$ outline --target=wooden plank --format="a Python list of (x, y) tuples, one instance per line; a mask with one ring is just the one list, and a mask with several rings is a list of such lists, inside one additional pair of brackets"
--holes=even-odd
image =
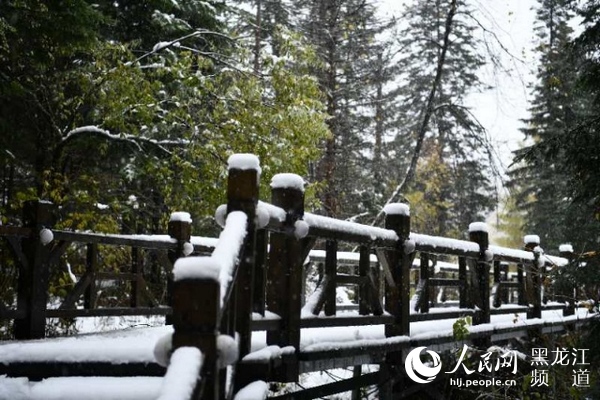
[(95, 275), (97, 270), (98, 256), (98, 244), (87, 244), (86, 249), (86, 275), (89, 274), (91, 278), (89, 283), (85, 290), (84, 297), (84, 309), (91, 309), (95, 308), (96, 304), (97, 291), (96, 288)]
[(353, 233), (340, 230), (327, 229), (311, 226), (309, 230), (309, 236), (316, 237), (323, 239), (369, 245), (373, 247), (392, 248), (398, 245), (396, 241), (387, 239), (377, 238), (369, 234), (364, 234), (353, 232)]
[(359, 285), (359, 286), (366, 282), (366, 281), (365, 277), (363, 277), (355, 275), (343, 274), (337, 274), (336, 277), (338, 286), (355, 285)]
[(33, 235), (33, 229), (27, 227), (5, 226), (0, 225), (0, 236), (13, 237), (28, 237), (32, 235)]
[(268, 238), (269, 232), (263, 228), (256, 231), (256, 243), (255, 262), (253, 300), (253, 311), (262, 315), (265, 315), (266, 299), (266, 289), (267, 275), (266, 270), (268, 266), (267, 260), (268, 258)]
[(431, 288), (432, 287), (440, 286), (455, 287), (460, 287), (464, 285), (464, 282), (458, 279), (440, 278), (430, 278), (428, 282)]
[(110, 245), (118, 245), (132, 247), (138, 247), (142, 248), (168, 250), (177, 248), (177, 243), (174, 239), (169, 241), (163, 240), (156, 240), (135, 238), (135, 235), (100, 234), (96, 233), (89, 233), (57, 230), (53, 230), (54, 239), (70, 242), (91, 243)]
[(394, 317), (390, 315), (359, 315), (353, 316), (339, 315), (334, 318), (302, 318), (299, 325), (303, 328), (332, 327), (351, 326), (377, 325), (380, 324), (389, 324), (394, 322)]
[(48, 378), (55, 377), (82, 376), (88, 377), (93, 376), (121, 377), (134, 376), (148, 376), (163, 377), (167, 369), (154, 362), (148, 363), (136, 363), (82, 362), (64, 362), (54, 361), (52, 362), (34, 362), (12, 363), (8, 364), (0, 363), (0, 375), (6, 375), (9, 377), (14, 377), (27, 378), (33, 381), (37, 381)]
[(93, 276), (88, 270), (78, 281), (75, 285), (67, 295), (61, 304), (59, 309), (72, 309), (75, 305), (75, 304), (84, 293), (93, 279)]
[(116, 308), (77, 309), (49, 309), (45, 311), (45, 318), (64, 318), (87, 317), (121, 316), (146, 315), (171, 315), (172, 311), (171, 307), (149, 307), (127, 308)]

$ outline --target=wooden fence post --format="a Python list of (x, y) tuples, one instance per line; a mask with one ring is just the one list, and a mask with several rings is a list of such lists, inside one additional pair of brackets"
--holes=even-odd
[[(560, 293), (559, 293), (566, 304), (565, 308), (563, 310), (563, 316), (574, 315), (575, 310), (576, 296), (576, 287), (572, 285), (568, 285), (566, 289)], [(560, 257), (566, 258), (568, 262), (567, 266), (561, 268), (573, 268), (572, 263), (574, 258), (574, 254), (572, 245), (568, 244), (563, 244), (559, 246), (559, 253)]]
[(255, 220), (259, 194), (260, 167), (258, 157), (250, 154), (233, 154), (228, 160), (227, 209), (228, 214), (234, 211), (243, 211), (247, 216), (247, 229), (239, 263), (234, 296), (235, 300), (235, 326), (239, 336), (239, 344), (240, 359), (250, 352), (251, 348), (252, 320), (252, 315), (254, 304), (253, 297), (256, 242), (256, 224)]
[(468, 277), (467, 272), (467, 259), (463, 256), (458, 256), (458, 278), (461, 283), (459, 290), (459, 308), (473, 308), (472, 300), (471, 302), (469, 295), (470, 294)]
[(327, 240), (325, 244), (325, 249), (326, 253), (324, 274), (329, 283), (325, 289), (325, 299), (324, 312), (326, 316), (332, 316), (336, 315), (336, 306), (337, 272), (337, 260), (338, 242), (335, 240)]
[(527, 251), (533, 252), (534, 256), (534, 260), (528, 267), (526, 277), (526, 298), (528, 303), (531, 307), (528, 309), (527, 318), (541, 318), (542, 313), (541, 284), (541, 275), (542, 269), (540, 266), (541, 249), (538, 249), (540, 242), (539, 236), (535, 235), (527, 235), (524, 237), (525, 249)]
[(386, 214), (385, 221), (385, 228), (395, 231), (399, 238), (397, 248), (387, 252), (389, 260), (389, 266), (391, 270), (392, 282), (387, 281), (386, 290), (386, 311), (395, 317), (395, 323), (392, 325), (386, 325), (386, 337), (410, 334), (410, 280), (411, 256), (414, 251), (414, 245), (407, 254), (405, 243), (408, 242), (410, 233), (410, 210), (407, 204), (396, 203), (387, 205), (383, 210)]
[(474, 314), (473, 325), (488, 323), (490, 322), (490, 285), (489, 281), (490, 271), (490, 260), (486, 259), (489, 245), (489, 237), (486, 223), (476, 222), (469, 225), (469, 239), (478, 244), (480, 249), (479, 258), (474, 265), (474, 269), (471, 274), (474, 305), (480, 309)]
[[(410, 243), (410, 210), (408, 204), (395, 203), (384, 206), (385, 218), (385, 228), (395, 231), (399, 239), (395, 248), (385, 251), (385, 259), (381, 260), (384, 264), (386, 280), (385, 289), (385, 310), (394, 317), (394, 323), (385, 326), (385, 333), (386, 337), (410, 335), (410, 271), (415, 249), (414, 243)], [(405, 379), (403, 369), (403, 351), (386, 354), (386, 360), (380, 367), (379, 399), (394, 399), (394, 393), (398, 393), (405, 389)]]
[[(267, 332), (267, 345), (292, 346), (298, 351), (300, 344), (300, 325), (302, 301), (304, 248), (301, 240), (295, 234), (295, 224), (304, 216), (304, 181), (300, 176), (292, 174), (279, 174), (274, 176), (271, 182), (272, 196), (272, 204), (281, 208), (286, 211), (286, 219), (284, 225), (284, 232), (271, 232), (268, 261), (267, 294), (267, 304), (269, 311), (281, 316), (281, 330)], [(294, 381), (298, 379), (299, 367), (295, 359), (288, 359), (282, 370), (280, 379), (287, 381)]]
[[(219, 330), (218, 322), (220, 311), (220, 284), (217, 277), (205, 277), (178, 279), (173, 282), (172, 301), (173, 312), (172, 319), (174, 330), (172, 341), (173, 350), (185, 346), (189, 346), (199, 348), (204, 358), (202, 370), (203, 374), (201, 386), (203, 390), (201, 394), (197, 389), (192, 400), (218, 400), (222, 391), (220, 375), (218, 364), (217, 341)], [(201, 268), (205, 266), (197, 266)]]
[(50, 252), (50, 246), (40, 241), (40, 231), (45, 228), (51, 228), (55, 221), (55, 207), (51, 202), (34, 200), (25, 202), (23, 209), (23, 222), (25, 226), (33, 229), (33, 236), (25, 238), (21, 241), (22, 258), (19, 273), (17, 295), (17, 309), (25, 311), (25, 318), (15, 320), (14, 333), (16, 339), (37, 339), (45, 337), (46, 317), (46, 310), (48, 295), (48, 288), (50, 272), (48, 260)]
[[(189, 242), (191, 237), (191, 218), (189, 214), (184, 212), (176, 212), (171, 214), (168, 224), (168, 235), (177, 240), (177, 248), (168, 252), (168, 257), (172, 265), (174, 265), (177, 259), (184, 256), (184, 247), (185, 243)], [(169, 273), (167, 279), (167, 305), (172, 306), (173, 278), (171, 273)], [(168, 326), (173, 323), (171, 314), (165, 317), (165, 322)]]

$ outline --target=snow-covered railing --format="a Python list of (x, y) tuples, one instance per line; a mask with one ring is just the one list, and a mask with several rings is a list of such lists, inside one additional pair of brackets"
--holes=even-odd
[(224, 222), (223, 230), (211, 255), (203, 257), (189, 257), (176, 260), (173, 271), (173, 332), (172, 345), (175, 350), (183, 346), (195, 346), (205, 355), (201, 378), (203, 387), (201, 399), (215, 399), (228, 397), (225, 393), (231, 393), (231, 388), (222, 387), (220, 375), (223, 368), (249, 353), (251, 341), (253, 301), (252, 292), (256, 235), (256, 210), (258, 202), (258, 181), (260, 170), (257, 158), (253, 155), (237, 154), (228, 158), (229, 172), (227, 191), (228, 204), (223, 216)]
[(199, 349), (192, 347), (179, 347), (171, 356), (167, 371), (162, 383), (159, 395), (156, 400), (191, 400), (197, 385), (202, 365), (203, 357)]

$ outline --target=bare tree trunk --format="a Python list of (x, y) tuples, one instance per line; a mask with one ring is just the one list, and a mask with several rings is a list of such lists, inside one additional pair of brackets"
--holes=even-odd
[[(415, 177), (417, 164), (431, 117), (433, 113), (435, 96), (440, 85), (447, 52), (450, 44), (450, 36), (452, 29), (453, 20), (457, 9), (457, 0), (452, 0), (445, 23), (445, 29), (443, 43), (437, 65), (436, 72), (428, 98), (425, 106), (421, 111), (422, 118), (418, 128), (416, 145), (411, 160), (409, 167), (403, 180), (396, 188), (385, 204), (393, 203), (403, 191), (411, 184)], [(376, 225), (380, 220), (383, 215), (383, 211), (380, 211), (371, 225)]]
[(254, 47), (254, 73), (258, 75), (260, 72), (260, 59), (261, 39), (261, 35), (262, 13), (261, 15), (262, 1), (260, 0), (256, 0), (256, 5), (257, 9), (256, 14), (255, 40)]

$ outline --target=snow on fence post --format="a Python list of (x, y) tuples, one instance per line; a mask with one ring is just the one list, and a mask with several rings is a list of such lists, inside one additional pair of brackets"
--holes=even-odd
[(25, 317), (14, 321), (14, 331), (15, 339), (37, 339), (45, 337), (46, 317), (46, 309), (48, 297), (49, 272), (51, 253), (51, 246), (41, 241), (39, 233), (45, 229), (49, 229), (54, 225), (56, 208), (51, 202), (34, 200), (25, 202), (23, 209), (23, 220), (25, 227), (32, 228), (34, 235), (23, 239), (19, 249), (15, 248), (21, 266), (18, 279), (17, 300), (17, 309), (25, 311)]
[(473, 295), (472, 297), (474, 305), (480, 309), (474, 314), (473, 325), (488, 323), (490, 322), (490, 281), (489, 283), (491, 254), (488, 249), (489, 245), (489, 237), (486, 223), (477, 222), (469, 224), (469, 240), (478, 244), (480, 248), (479, 259), (471, 265), (475, 266), (471, 272), (471, 286)]
[(395, 203), (397, 204), (389, 204), (384, 207), (385, 217), (385, 228), (395, 231), (399, 238), (396, 249), (387, 251), (386, 254), (393, 282), (387, 282), (385, 292), (385, 310), (395, 317), (395, 322), (391, 325), (386, 325), (385, 330), (386, 337), (404, 335), (410, 335), (410, 271), (414, 246), (406, 245), (409, 240), (410, 232), (410, 210), (407, 204)]
[[(172, 297), (172, 306), (173, 310), (172, 321), (174, 332), (172, 338), (172, 347), (173, 351), (181, 347), (195, 347), (200, 349), (204, 360), (202, 370), (202, 397), (197, 389), (192, 400), (218, 400), (222, 391), (218, 360), (217, 343), (219, 332), (219, 320), (221, 308), (221, 300), (219, 274), (219, 265), (215, 267), (207, 261), (201, 264), (195, 256), (184, 260), (179, 260), (175, 268)], [(186, 270), (178, 276), (176, 271), (179, 267)], [(197, 270), (196, 274), (190, 274), (189, 271)], [(197, 263), (200, 265), (194, 265), (190, 263)]]
[[(258, 157), (252, 154), (233, 154), (228, 160), (227, 209), (228, 214), (234, 211), (243, 211), (247, 216), (246, 235), (242, 246), (235, 286), (235, 296), (231, 299), (236, 302), (228, 306), (235, 308), (235, 329), (239, 335), (239, 353), (240, 359), (250, 352), (251, 346), (253, 300), (256, 235), (256, 224), (255, 220), (259, 194), (260, 165)], [(223, 332), (233, 336), (235, 332)]]
[[(562, 299), (561, 300), (567, 304), (563, 310), (563, 316), (574, 315), (576, 299), (576, 288), (574, 285), (570, 285), (560, 293)], [(564, 268), (572, 268), (572, 263), (574, 258), (574, 254), (572, 245), (568, 244), (563, 244), (559, 246), (559, 256), (568, 259), (568, 263)]]
[(544, 262), (540, 258), (541, 255), (540, 240), (539, 236), (535, 235), (526, 235), (524, 238), (524, 249), (533, 253), (534, 259), (531, 264), (527, 264), (525, 285), (526, 293), (525, 299), (526, 299), (530, 307), (527, 313), (527, 318), (541, 318), (542, 310), (541, 276), (543, 272), (543, 268), (540, 266), (540, 262)]
[[(168, 251), (168, 257), (173, 267), (177, 259), (185, 256), (184, 251), (184, 245), (190, 241), (191, 235), (191, 223), (192, 221), (189, 213), (183, 212), (175, 212), (171, 214), (168, 224), (167, 232), (169, 236), (177, 240), (177, 248)], [(173, 287), (173, 279), (172, 274), (169, 274), (167, 278), (167, 305), (172, 305)], [(172, 324), (173, 319), (172, 315), (167, 315), (164, 322), (168, 325)]]
[[(284, 232), (271, 232), (267, 276), (267, 305), (269, 310), (281, 317), (281, 330), (267, 332), (267, 345), (292, 346), (298, 351), (300, 344), (300, 323), (302, 302), (304, 249), (302, 240), (296, 236), (296, 222), (301, 220), (304, 214), (304, 181), (300, 176), (291, 174), (279, 174), (274, 176), (271, 182), (271, 188), (272, 204), (285, 210), (286, 218), (283, 228)], [(290, 358), (284, 365), (278, 378), (284, 381), (296, 381), (299, 372), (298, 365), (294, 358)]]

